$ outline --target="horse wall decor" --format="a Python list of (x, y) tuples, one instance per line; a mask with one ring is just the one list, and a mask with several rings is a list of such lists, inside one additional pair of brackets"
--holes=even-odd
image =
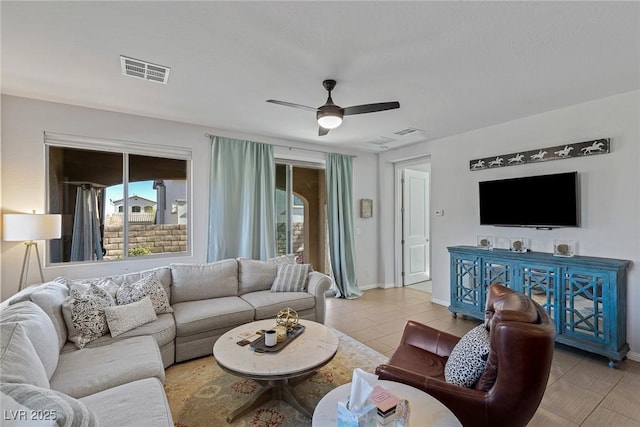
[(548, 147), (544, 148), (494, 156), (470, 160), (468, 168), (472, 171), (476, 171), (508, 166), (536, 163), (544, 161), (557, 160), (580, 157), (588, 157), (599, 154), (606, 154), (610, 152), (610, 138), (603, 138), (594, 140)]

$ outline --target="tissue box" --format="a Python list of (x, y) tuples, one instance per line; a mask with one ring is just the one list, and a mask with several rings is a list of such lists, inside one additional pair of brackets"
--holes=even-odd
[(350, 411), (347, 407), (348, 401), (338, 401), (337, 427), (377, 427), (377, 421), (376, 419), (377, 409), (374, 404), (369, 402), (366, 406), (359, 411)]

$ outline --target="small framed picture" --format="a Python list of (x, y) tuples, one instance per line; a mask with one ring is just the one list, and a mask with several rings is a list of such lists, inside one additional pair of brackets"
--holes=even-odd
[(371, 218), (373, 215), (373, 203), (372, 199), (360, 199), (360, 217), (363, 218)]

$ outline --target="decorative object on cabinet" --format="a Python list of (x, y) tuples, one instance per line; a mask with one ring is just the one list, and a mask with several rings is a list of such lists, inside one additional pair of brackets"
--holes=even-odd
[(373, 203), (372, 199), (360, 199), (360, 217), (363, 218), (371, 218), (373, 215)]
[(527, 252), (529, 247), (529, 245), (527, 239), (523, 238), (510, 238), (510, 241), (509, 250), (515, 252)]
[(470, 160), (469, 165), (470, 170), (474, 171), (493, 168), (531, 163), (535, 163), (543, 161), (556, 160), (579, 157), (586, 157), (598, 154), (606, 154), (610, 152), (610, 139), (607, 138), (554, 146), (538, 149), (500, 155), (477, 159)]
[(626, 334), (627, 324), (626, 312), (627, 306), (627, 269), (632, 262), (625, 260), (583, 256), (559, 257), (549, 253), (533, 252), (521, 253), (498, 249), (487, 251), (471, 246), (448, 247), (450, 255), (450, 310), (455, 317), (458, 313), (484, 320), (487, 287), (494, 283), (500, 283), (537, 301), (553, 318), (557, 333), (555, 341), (609, 358), (609, 367), (616, 367), (618, 362), (624, 359), (629, 351)]
[(491, 250), (494, 246), (494, 237), (492, 236), (477, 236), (477, 244), (478, 248)]
[(574, 257), (576, 250), (576, 245), (574, 241), (568, 240), (554, 240), (554, 256), (565, 257)]

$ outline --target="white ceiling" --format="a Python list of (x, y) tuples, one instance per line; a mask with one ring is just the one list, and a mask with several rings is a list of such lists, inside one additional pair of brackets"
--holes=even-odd
[[(2, 93), (180, 121), (228, 131), (370, 151), (385, 149), (371, 142), (383, 143), (390, 148), (468, 131), (606, 96), (640, 89), (640, 2), (348, 2), (342, 1), (260, 2), (19, 2), (1, 1)], [(343, 125), (319, 138), (314, 113), (265, 103), (270, 98), (318, 107), (327, 99), (321, 82), (329, 77), (338, 81), (332, 99), (343, 107), (373, 102), (400, 101), (398, 110), (346, 117)], [(120, 75), (120, 54), (171, 67), (168, 86)], [(393, 133), (410, 127), (425, 131), (401, 138)]]

